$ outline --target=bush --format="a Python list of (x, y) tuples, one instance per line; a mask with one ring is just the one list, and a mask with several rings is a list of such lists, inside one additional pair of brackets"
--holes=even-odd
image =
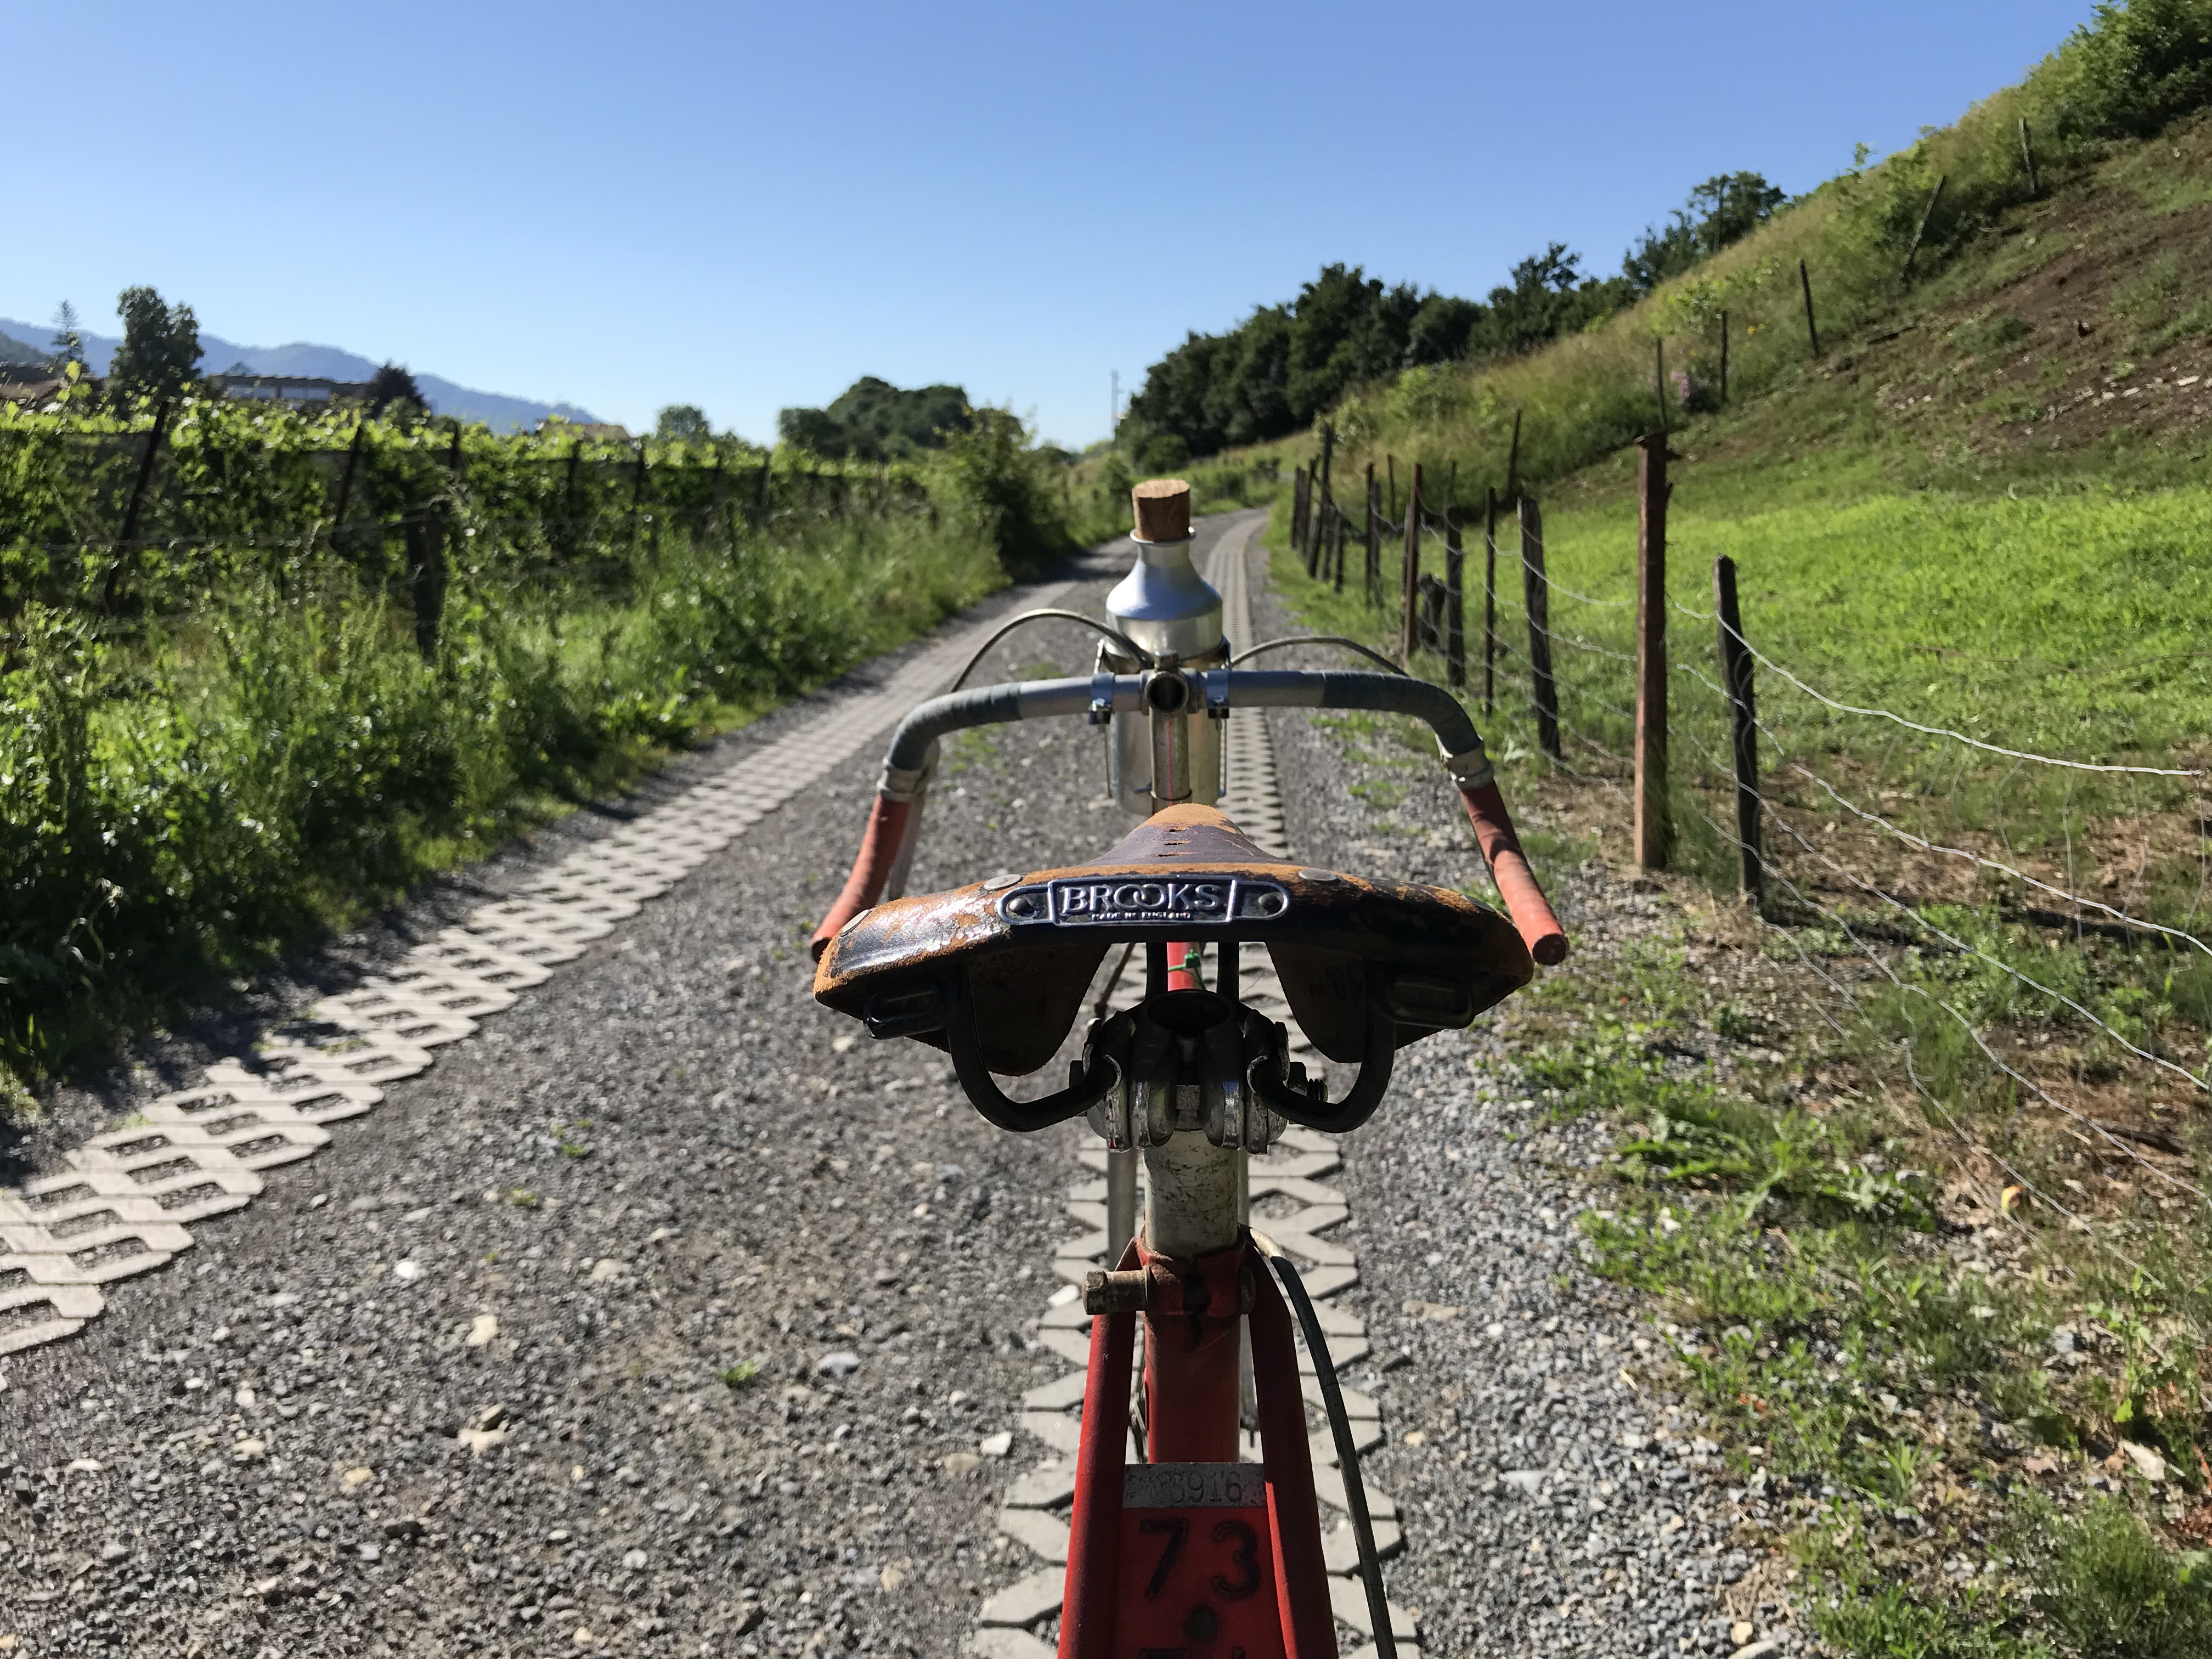
[(950, 438), (942, 470), (964, 528), (981, 537), (1010, 570), (1025, 569), (1073, 549), (1062, 510), (1046, 477), (1048, 464), (1031, 447), (1026, 425), (1009, 410), (987, 407), (972, 412), (972, 426)]
[(2203, 1554), (2179, 1555), (2162, 1546), (2122, 1504), (2108, 1500), (2065, 1528), (2038, 1601), (2046, 1619), (2077, 1653), (2101, 1659), (2176, 1659), (2212, 1652), (2212, 1566)]
[(2098, 137), (2148, 136), (2173, 119), (2212, 102), (2212, 0), (2100, 0), (2094, 21), (2080, 28), (2059, 55), (2071, 82), (2059, 104), (2060, 121), (2065, 130)]

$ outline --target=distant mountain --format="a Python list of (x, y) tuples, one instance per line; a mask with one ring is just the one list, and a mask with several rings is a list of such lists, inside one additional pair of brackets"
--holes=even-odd
[[(364, 381), (372, 377), (379, 365), (364, 357), (330, 346), (300, 342), (269, 348), (240, 345), (203, 333), (203, 371), (209, 373), (239, 372)], [(551, 416), (588, 423), (599, 418), (581, 408), (563, 403), (550, 404), (467, 388), (436, 375), (417, 372), (414, 377), (434, 413), (483, 423), (498, 431), (523, 430)], [(49, 349), (52, 329), (0, 317), (0, 363), (17, 360), (16, 347), (28, 347), (41, 354)], [(89, 332), (80, 333), (88, 366), (95, 375), (105, 375), (120, 338)]]

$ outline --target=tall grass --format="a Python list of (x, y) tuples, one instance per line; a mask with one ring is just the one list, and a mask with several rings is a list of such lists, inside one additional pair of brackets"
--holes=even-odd
[(508, 829), (632, 772), (654, 751), (744, 717), (912, 635), (1006, 580), (988, 523), (994, 503), (970, 500), (942, 511), (793, 519), (731, 547), (673, 532), (636, 561), (617, 593), (601, 582), (526, 582), (493, 565), (456, 570), (435, 660), (419, 655), (410, 621), (344, 558), (325, 554), (271, 571), (246, 565), (192, 607), (112, 635), (82, 615), (33, 600), (13, 619), (0, 700), (0, 1062), (29, 1079), (98, 1050), (117, 1031), (150, 1019), (495, 840)]

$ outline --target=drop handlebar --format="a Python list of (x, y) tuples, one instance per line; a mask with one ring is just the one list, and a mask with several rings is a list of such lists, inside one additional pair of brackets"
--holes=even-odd
[(940, 738), (959, 730), (1021, 720), (1083, 714), (1099, 723), (1118, 714), (1224, 715), (1236, 708), (1302, 707), (1394, 713), (1422, 719), (1433, 732), (1505, 908), (1536, 962), (1556, 966), (1567, 954), (1567, 938), (1526, 860), (1480, 738), (1464, 708), (1443, 688), (1407, 676), (1363, 671), (1249, 671), (1222, 669), (1085, 676), (975, 688), (932, 699), (910, 711), (895, 733), (858, 857), (842, 891), (811, 941), (815, 957), (854, 917), (883, 900), (893, 871), (902, 867), (919, 827), (921, 794)]

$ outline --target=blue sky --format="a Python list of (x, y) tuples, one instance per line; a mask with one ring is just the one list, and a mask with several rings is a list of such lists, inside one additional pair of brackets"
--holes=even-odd
[(570, 400), (636, 427), (667, 402), (698, 402), (720, 425), (765, 439), (781, 405), (825, 402), (862, 373), (909, 385), (945, 380), (1035, 418), (1045, 436), (1077, 446), (1105, 434), (1110, 370), (1127, 386), (1190, 329), (1219, 330), (1340, 259), (1384, 277), (1480, 296), (1526, 252), (1559, 239), (1609, 271), (1629, 239), (1712, 173), (1750, 167), (1795, 191), (1839, 170), (1859, 140), (1884, 154), (2013, 79), (2089, 14), (2089, 0), (1701, 0), (1378, 5), (726, 4), (411, 3), (347, 5), (0, 1), (0, 46), (19, 83), (52, 88), (11, 120), (0, 314), (43, 320), (64, 297), (108, 331), (115, 293), (138, 282), (192, 304), (207, 331), (257, 345), (315, 340), (508, 393)]

